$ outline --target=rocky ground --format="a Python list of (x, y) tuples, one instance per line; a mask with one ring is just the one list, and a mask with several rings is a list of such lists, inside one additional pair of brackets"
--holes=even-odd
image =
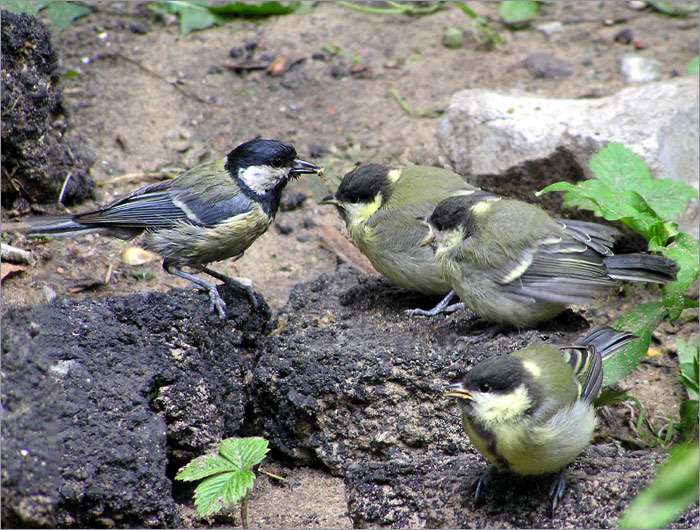
[[(566, 316), (540, 331), (508, 334), (467, 352), (454, 348), (454, 339), (469, 327), (459, 314), (430, 321), (405, 319), (399, 309), (431, 303), (395, 289), (372, 276), (367, 264), (348, 244), (336, 213), (316, 204), (354, 164), (372, 162), (449, 164), (436, 136), (437, 119), (430, 117), (446, 107), (454, 91), (477, 87), (509, 94), (576, 99), (609, 96), (630, 85), (617, 66), (621, 56), (631, 53), (661, 62), (661, 81), (679, 76), (697, 53), (697, 17), (668, 17), (649, 10), (637, 11), (620, 2), (542, 4), (538, 20), (522, 31), (506, 30), (497, 21), (497, 3), (469, 4), (504, 34), (506, 45), (492, 49), (469, 37), (461, 49), (443, 47), (442, 30), (453, 25), (473, 32), (468, 18), (452, 5), (426, 17), (372, 15), (321, 2), (308, 13), (261, 19), (232, 19), (222, 26), (180, 37), (175, 20), (157, 17), (144, 3), (92, 3), (93, 13), (52, 34), (61, 70), (81, 73), (62, 79), (66, 138), (95, 154), (91, 173), (99, 185), (95, 201), (69, 207), (80, 211), (156, 179), (170, 168), (185, 168), (222, 155), (239, 143), (259, 135), (293, 142), (301, 156), (323, 165), (330, 178), (325, 184), (308, 176), (288, 186), (290, 200), (271, 229), (238, 262), (214, 265), (222, 273), (250, 278), (269, 304), (269, 315), (241, 309), (241, 316), (222, 326), (207, 314), (203, 296), (178, 290), (185, 282), (164, 273), (157, 261), (129, 266), (120, 259), (125, 244), (94, 236), (31, 245), (24, 238), (23, 214), (60, 213), (56, 205), (3, 204), (3, 240), (33, 251), (35, 266), (2, 278), (3, 371), (17, 386), (16, 404), (24, 404), (19, 388), (35, 395), (58, 396), (82, 377), (122, 381), (123, 387), (100, 407), (81, 406), (94, 439), (123, 441), (119, 462), (158, 488), (140, 492), (154, 504), (138, 513), (139, 502), (100, 490), (120, 491), (119, 478), (107, 475), (89, 492), (84, 480), (96, 469), (80, 464), (90, 450), (85, 439), (72, 445), (70, 474), (20, 484), (17, 489), (33, 499), (51, 499), (50, 484), (68, 483), (58, 521), (64, 525), (202, 525), (191, 507), (191, 491), (171, 484), (175, 466), (223, 435), (265, 433), (274, 450), (263, 468), (286, 479), (285, 483), (261, 475), (251, 500), (251, 524), (261, 527), (438, 526), (613, 526), (620, 512), (664, 455), (629, 430), (624, 407), (570, 470), (570, 488), (557, 520), (547, 521), (540, 496), (547, 484), (496, 487), (478, 511), (463, 502), (464, 478), (484, 466), (461, 432), (455, 407), (439, 398), (441, 390), (475, 360), (538, 340), (571, 339), (592, 323), (612, 320), (636, 302), (659, 294), (629, 289), (612, 296), (605, 305)], [(661, 354), (650, 358), (623, 384), (645, 404), (656, 429), (676, 413), (685, 392), (676, 379), (675, 336), (694, 332), (697, 323), (679, 329), (664, 327), (656, 334)], [(16, 433), (33, 432), (34, 422), (45, 423), (58, 410), (62, 422), (76, 416), (75, 404), (63, 396), (56, 409), (48, 397), (28, 417), (17, 416)], [(557, 174), (539, 180), (472, 177), (488, 190), (528, 197)], [(109, 424), (89, 420), (106, 412), (126, 418), (143, 436), (107, 434)], [(64, 429), (61, 435), (38, 431), (33, 443), (45, 462), (58, 462), (50, 443), (66, 442)], [(239, 69), (245, 63), (269, 64), (278, 57), (295, 64), (279, 75)], [(144, 439), (153, 444), (153, 459), (147, 464), (129, 456)], [(238, 376), (218, 387), (209, 370), (235, 370)], [(532, 63), (534, 53), (545, 53), (558, 74)], [(36, 322), (40, 349), (27, 344), (28, 322)], [(95, 402), (93, 385), (79, 386), (86, 404)], [(412, 116), (401, 108), (390, 90), (394, 89), (415, 112)], [(697, 512), (677, 521), (678, 528), (697, 523)], [(615, 38), (622, 30), (632, 33), (629, 45)], [(143, 517), (118, 520), (114, 514), (134, 512)], [(187, 352), (173, 366), (172, 352)], [(185, 373), (200, 382), (190, 389)], [(92, 363), (91, 372), (70, 369)], [(57, 369), (66, 378), (51, 383)], [(551, 34), (552, 22), (561, 22), (560, 30)], [(14, 481), (23, 472), (9, 467)], [(41, 521), (42, 510), (26, 519)], [(212, 526), (231, 524), (215, 518)], [(138, 492), (142, 482), (128, 483)]]

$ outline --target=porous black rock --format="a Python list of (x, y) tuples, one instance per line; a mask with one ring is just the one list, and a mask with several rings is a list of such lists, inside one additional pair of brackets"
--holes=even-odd
[[(454, 342), (470, 328), (465, 312), (431, 318), (405, 316), (403, 310), (435, 302), (397, 288), (380, 277), (365, 278), (344, 265), (334, 272), (309, 283), (297, 285), (281, 310), (275, 331), (259, 360), (251, 381), (250, 418), (254, 431), (268, 438), (275, 454), (297, 464), (320, 465), (345, 478), (349, 513), (355, 527), (604, 527), (614, 527), (624, 508), (646, 483), (665, 455), (652, 451), (627, 451), (611, 443), (587, 448), (567, 472), (569, 487), (553, 521), (549, 517), (547, 495), (552, 476), (515, 478), (505, 473), (486, 488), (483, 507), (473, 510), (467, 484), (487, 467), (487, 461), (473, 449), (462, 429), (457, 403), (443, 396), (449, 383), (459, 380), (472, 364), (493, 355), (505, 354), (540, 341), (566, 343), (577, 339), (590, 325), (570, 311), (538, 330), (504, 333), (490, 340), (457, 346)], [(691, 511), (676, 522), (697, 520), (697, 513)]]
[(139, 293), (120, 298), (73, 301), (60, 298), (50, 305), (8, 311), (2, 322), (2, 433), (2, 511), (3, 525), (20, 527), (171, 527), (177, 523), (172, 479), (176, 470), (190, 459), (203, 453), (223, 438), (235, 435), (244, 423), (246, 402), (245, 383), (251, 372), (269, 322), (269, 307), (252, 308), (244, 290), (222, 285), (219, 290), (227, 303), (228, 318), (222, 322), (209, 308), (207, 295), (189, 290), (174, 290), (168, 293)]
[[(346, 266), (307, 284), (295, 286), (285, 307), (280, 310), (277, 328), (258, 363), (251, 384), (252, 419), (256, 431), (266, 433), (276, 453), (298, 464), (323, 464), (336, 474), (344, 476), (351, 466), (363, 461), (407, 458), (427, 452), (451, 454), (467, 449), (454, 403), (442, 396), (448, 385), (458, 380), (474, 362), (495, 354), (503, 354), (531, 343), (553, 337), (564, 341), (567, 333), (530, 331), (507, 333), (492, 340), (466, 347), (455, 347), (455, 340), (469, 329), (463, 313), (438, 318), (408, 317), (403, 310), (436, 302), (398, 288), (377, 277), (361, 281), (359, 274)], [(574, 320), (568, 331), (572, 339), (585, 323), (584, 319)]]
[(16, 14), (3, 10), (1, 24), (2, 56), (0, 60), (2, 77), (1, 111), (2, 127), (2, 205), (9, 208), (24, 203), (55, 203), (62, 195), (63, 204), (72, 204), (92, 196), (96, 184), (88, 172), (96, 157), (77, 139), (69, 138), (65, 133), (66, 128), (56, 53), (52, 45), (48, 28), (34, 17), (26, 14)]

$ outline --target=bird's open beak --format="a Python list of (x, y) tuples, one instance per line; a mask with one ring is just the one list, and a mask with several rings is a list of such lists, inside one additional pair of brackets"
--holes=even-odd
[(420, 243), (419, 247), (424, 247), (433, 243), (436, 241), (435, 235), (429, 222), (427, 217), (416, 217), (415, 219), (430, 229), (428, 236)]
[(462, 385), (462, 383), (456, 383), (449, 386), (450, 390), (443, 395), (443, 397), (452, 397), (464, 400), (468, 400), (472, 401), (474, 400), (472, 396)]
[(436, 242), (436, 237), (434, 232), (431, 226), (426, 221), (425, 223), (429, 228), (429, 232), (425, 239), (421, 242), (419, 246), (422, 247), (429, 246), (427, 245), (431, 245)]
[(296, 174), (307, 174), (314, 173), (321, 174), (322, 169), (314, 164), (300, 159), (295, 159), (292, 170)]
[(319, 203), (320, 204), (326, 205), (327, 204), (331, 204), (336, 206), (342, 208), (343, 206), (341, 202), (337, 200), (334, 194), (330, 194), (322, 199)]

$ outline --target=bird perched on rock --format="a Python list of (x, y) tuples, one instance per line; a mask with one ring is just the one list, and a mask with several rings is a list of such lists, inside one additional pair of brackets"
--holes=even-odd
[(597, 224), (570, 220), (553, 219), (539, 207), (516, 200), (507, 200), (483, 192), (479, 194), (452, 197), (441, 201), (426, 221), (431, 233), (422, 244), (432, 246), (440, 273), (461, 299), (477, 316), (499, 325), (508, 325), (518, 328), (530, 328), (553, 318), (571, 304), (589, 304), (595, 297), (606, 293), (621, 280), (642, 281), (665, 283), (674, 279), (677, 268), (675, 262), (665, 257), (646, 254), (631, 254), (613, 255), (610, 248), (618, 232), (613, 228)]
[(356, 246), (369, 260), (375, 269), (396, 285), (412, 291), (428, 295), (447, 295), (437, 307), (430, 311), (416, 309), (409, 312), (420, 314), (436, 314), (446, 309), (454, 293), (439, 273), (432, 251), (418, 246), (428, 233), (426, 227), (415, 218), (430, 215), (439, 201), (456, 194), (468, 194), (478, 190), (464, 181), (462, 177), (448, 170), (436, 167), (412, 166), (393, 168), (380, 164), (368, 164), (357, 167), (345, 175), (335, 194), (325, 197), (320, 204), (332, 204), (336, 206)]
[(522, 475), (558, 474), (550, 490), (552, 514), (565, 490), (565, 467), (571, 462), (590, 444), (596, 423), (593, 401), (599, 396), (603, 379), (602, 361), (623, 346), (636, 339), (635, 335), (606, 326), (596, 326), (575, 344), (568, 346), (545, 344), (532, 345), (516, 351), (509, 355), (493, 357), (476, 364), (461, 382), (451, 385), (445, 396), (459, 398), (464, 429), (477, 450), (494, 465), (473, 482), (477, 504), (483, 486), (493, 476), (494, 468)]
[[(317, 173), (321, 170), (314, 164), (298, 159), (295, 149), (290, 145), (274, 140), (257, 139), (239, 145), (225, 157), (193, 168), (172, 179), (139, 189), (95, 210), (71, 216), (53, 217), (48, 224), (31, 228), (28, 235), (57, 237), (93, 233), (99, 233), (127, 240), (143, 234), (143, 246), (163, 257), (163, 268), (169, 273), (186, 279), (209, 292), (212, 312), (216, 308), (221, 318), (225, 318), (225, 303), (218, 293), (216, 285), (181, 270), (187, 266), (225, 282), (238, 283), (233, 280), (206, 267), (211, 262), (240, 257), (251, 244), (267, 230), (276, 215), (282, 192), (290, 178), (306, 173)], [(244, 286), (256, 306), (257, 300), (252, 288)]]

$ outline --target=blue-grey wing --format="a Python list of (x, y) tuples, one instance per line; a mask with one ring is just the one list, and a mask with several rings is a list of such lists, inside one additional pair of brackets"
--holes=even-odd
[(252, 201), (241, 192), (223, 201), (205, 202), (200, 196), (189, 191), (150, 187), (139, 193), (122, 198), (96, 211), (75, 216), (74, 220), (82, 224), (118, 226), (148, 229), (157, 229), (168, 228), (183, 222), (203, 226), (211, 227), (224, 220), (249, 211), (252, 207)]

